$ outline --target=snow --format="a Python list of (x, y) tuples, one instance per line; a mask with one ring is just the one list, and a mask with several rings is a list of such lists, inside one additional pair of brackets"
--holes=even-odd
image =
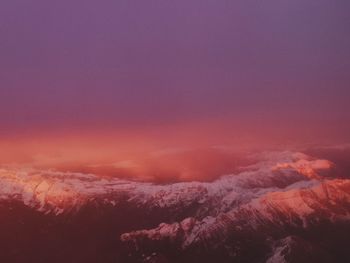
[[(214, 217), (208, 216), (201, 220), (193, 218), (188, 218), (179, 223), (168, 224), (162, 223), (158, 228), (147, 230), (136, 231), (123, 235), (124, 241), (131, 240), (135, 242), (142, 241), (145, 235), (151, 240), (155, 237), (172, 237), (174, 240), (181, 232), (181, 247), (184, 249), (195, 243), (213, 239), (215, 243), (215, 236), (220, 236), (228, 232), (232, 235), (237, 231), (244, 229), (253, 231), (266, 222), (274, 223), (276, 226), (283, 225), (295, 225), (295, 218), (300, 219), (303, 223), (302, 227), (307, 227), (310, 223), (309, 218), (315, 219), (320, 215), (327, 215), (324, 220), (338, 221), (349, 220), (349, 210), (345, 215), (342, 209), (344, 202), (348, 205), (350, 202), (350, 180), (337, 180), (328, 180), (314, 184), (310, 184), (310, 188), (294, 189), (269, 193), (253, 199), (246, 204), (232, 208), (228, 213), (221, 213)], [(269, 262), (283, 262), (281, 252), (283, 248), (276, 248), (274, 255), (269, 260)], [(329, 188), (338, 193), (331, 198), (324, 193)]]
[[(212, 182), (183, 182), (164, 185), (113, 178), (106, 178), (90, 174), (63, 172), (48, 170), (23, 169), (7, 167), (0, 168), (0, 200), (17, 200), (43, 213), (52, 213), (58, 215), (77, 210), (91, 200), (100, 200), (105, 204), (115, 206), (121, 201), (120, 196), (129, 203), (146, 208), (181, 210), (194, 204), (196, 208), (188, 218), (183, 218), (178, 222), (168, 224), (164, 222), (154, 229), (139, 230), (124, 234), (120, 237), (124, 241), (140, 242), (145, 239), (154, 240), (168, 239), (173, 241), (180, 242), (181, 248), (185, 249), (193, 244), (210, 240), (229, 232), (234, 235), (236, 231), (253, 230), (267, 222), (277, 225), (294, 225), (296, 218), (303, 223), (303, 227), (307, 227), (310, 222), (309, 218), (317, 219), (319, 214), (327, 215), (328, 219), (333, 221), (342, 220), (350, 220), (350, 211), (345, 210), (350, 202), (350, 180), (342, 179), (324, 179), (317, 173), (321, 170), (330, 169), (333, 164), (326, 160), (318, 160), (299, 152), (272, 152), (264, 153), (260, 161), (243, 169), (240, 173), (225, 175)], [(273, 255), (268, 259), (269, 263), (284, 262), (282, 252), (284, 248), (280, 246), (275, 248)]]
[(286, 263), (288, 262), (285, 257), (285, 254), (290, 250), (290, 246), (293, 241), (292, 237), (288, 237), (284, 239), (283, 239), (277, 247), (276, 245), (273, 249), (272, 255), (267, 259), (266, 263)]
[[(250, 202), (252, 200), (271, 192), (289, 190), (293, 188), (298, 189), (302, 187), (307, 188), (317, 183), (320, 179), (309, 179), (309, 173), (316, 173), (320, 169), (326, 169), (330, 167), (330, 162), (323, 160), (315, 160), (305, 154), (292, 152), (272, 152), (263, 154), (260, 162), (245, 168), (243, 172), (224, 176), (212, 182), (186, 182), (163, 185), (112, 178), (106, 178), (90, 174), (63, 172), (51, 170), (41, 171), (41, 170), (4, 167), (0, 169), (0, 199), (16, 198), (26, 205), (36, 208), (44, 212), (50, 211), (63, 213), (65, 209), (69, 210), (75, 206), (81, 206), (91, 198), (100, 197), (106, 199), (113, 205), (118, 204), (118, 196), (122, 195), (127, 196), (128, 201), (140, 205), (146, 205), (150, 207), (157, 207), (163, 209), (189, 206), (195, 204), (203, 208), (200, 212), (208, 216), (216, 216), (220, 213), (229, 211), (234, 208)], [(284, 189), (276, 187), (276, 182), (287, 185)]]

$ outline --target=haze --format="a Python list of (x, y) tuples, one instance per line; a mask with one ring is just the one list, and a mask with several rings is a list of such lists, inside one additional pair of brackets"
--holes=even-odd
[[(248, 1), (244, 0), (230, 1), (189, 0), (185, 1), (105, 1), (75, 0), (54, 2), (41, 0), (6, 0), (0, 2), (0, 136), (3, 163), (38, 163), (38, 155), (42, 166), (55, 166), (62, 163), (78, 166), (82, 163), (92, 166), (123, 161), (125, 166), (132, 155), (144, 157), (154, 152), (172, 149), (205, 149), (203, 155), (210, 149), (224, 146), (239, 152), (245, 149), (283, 147), (309, 144), (348, 143), (350, 131), (349, 85), (350, 81), (350, 30), (349, 1), (342, 0)], [(205, 157), (213, 161), (218, 157)]]

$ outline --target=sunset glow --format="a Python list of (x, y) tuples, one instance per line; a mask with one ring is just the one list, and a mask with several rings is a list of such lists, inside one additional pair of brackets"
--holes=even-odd
[(233, 263), (321, 263), (350, 262), (350, 102), (350, 1), (340, 0), (247, 1), (183, 0), (170, 1), (150, 0), (68, 0), (0, 0), (0, 263)]

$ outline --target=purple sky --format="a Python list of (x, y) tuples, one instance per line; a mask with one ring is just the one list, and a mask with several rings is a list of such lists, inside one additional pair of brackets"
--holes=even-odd
[(342, 134), (349, 132), (350, 106), (350, 2), (346, 0), (279, 0), (257, 1), (243, 0), (221, 1), (214, 0), (158, 1), (109, 0), (105, 1), (79, 0), (48, 1), (44, 0), (1, 0), (0, 5), (0, 114), (2, 132), (9, 132), (40, 127), (64, 127), (113, 125), (119, 127), (156, 125), (186, 121), (190, 122), (219, 118), (238, 122), (242, 120), (262, 125), (266, 122), (289, 126), (306, 125), (343, 130)]

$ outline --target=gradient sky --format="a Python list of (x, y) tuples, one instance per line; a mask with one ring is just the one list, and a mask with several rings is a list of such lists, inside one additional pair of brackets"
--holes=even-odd
[(109, 0), (104, 1), (74, 0), (49, 1), (45, 0), (1, 0), (0, 5), (0, 105), (1, 135), (20, 134), (29, 131), (48, 131), (63, 129), (79, 133), (80, 129), (104, 131), (110, 129), (130, 131), (169, 126), (179, 129), (185, 124), (208, 123), (230, 127), (241, 132), (270, 129), (292, 134), (298, 128), (298, 134), (314, 137), (322, 133), (330, 137), (346, 139), (349, 133), (350, 109), (350, 2), (346, 0), (270, 0), (266, 1), (248, 0), (220, 1), (214, 0), (159, 1)]

